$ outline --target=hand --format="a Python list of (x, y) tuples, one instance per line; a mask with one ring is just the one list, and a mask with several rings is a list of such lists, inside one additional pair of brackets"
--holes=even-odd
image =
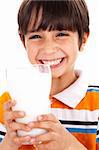
[(58, 119), (52, 114), (47, 114), (49, 115), (42, 115), (37, 118), (37, 122), (32, 122), (29, 124), (28, 125), (33, 128), (41, 128), (47, 130), (48, 132), (44, 134), (34, 137), (31, 139), (31, 143), (35, 144), (36, 145), (37, 145), (38, 150), (79, 150), (77, 149), (82, 150), (86, 150), (86, 148), (80, 143), (79, 143), (75, 137), (65, 129)]
[(18, 137), (17, 134), (17, 130), (31, 131), (30, 130), (32, 129), (29, 127), (27, 126), (29, 125), (18, 123), (15, 121), (17, 118), (23, 118), (25, 115), (25, 113), (21, 111), (12, 111), (12, 107), (15, 106), (15, 101), (9, 100), (8, 102), (4, 104), (4, 119), (7, 130), (7, 132), (5, 137), (2, 143), (2, 145), (4, 145), (3, 147), (7, 150), (18, 150), (19, 147), (26, 142), (29, 142), (31, 138), (32, 137), (27, 136), (23, 137)]

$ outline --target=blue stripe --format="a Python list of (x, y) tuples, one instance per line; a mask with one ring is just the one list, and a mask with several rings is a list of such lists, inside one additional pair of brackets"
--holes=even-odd
[(97, 138), (96, 140), (97, 144), (99, 142), (99, 138)]
[(70, 132), (83, 133), (91, 134), (95, 133), (96, 135), (97, 130), (95, 129), (88, 129), (76, 128), (67, 128), (69, 131)]
[(87, 92), (99, 92), (99, 90), (97, 89), (87, 89)]

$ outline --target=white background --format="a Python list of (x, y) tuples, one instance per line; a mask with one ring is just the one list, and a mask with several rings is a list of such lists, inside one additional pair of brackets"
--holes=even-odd
[[(17, 12), (20, 4), (22, 0), (11, 0), (7, 1), (3, 0), (5, 1), (1, 1), (0, 6), (0, 68), (4, 68), (10, 66), (21, 66), (28, 63), (28, 58), (27, 60), (26, 52), (20, 40), (17, 32), (18, 27), (17, 26)], [(88, 4), (88, 6), (90, 14), (90, 29), (91, 31), (89, 39), (85, 48), (85, 51), (81, 54), (77, 61), (76, 67), (79, 68), (86, 70), (86, 72), (90, 73), (91, 76), (93, 80), (91, 81), (92, 85), (94, 83), (99, 85), (99, 43), (99, 11), (98, 13), (99, 5), (99, 1), (97, 0), (86, 0), (86, 1)]]

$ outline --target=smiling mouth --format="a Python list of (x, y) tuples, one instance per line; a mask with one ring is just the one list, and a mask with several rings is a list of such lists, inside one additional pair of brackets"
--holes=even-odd
[(52, 67), (58, 66), (59, 65), (63, 62), (64, 58), (58, 58), (60, 59), (50, 60), (39, 60), (41, 64), (46, 64)]

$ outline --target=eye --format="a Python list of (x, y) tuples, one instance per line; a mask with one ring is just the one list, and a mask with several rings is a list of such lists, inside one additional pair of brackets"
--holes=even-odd
[(56, 37), (68, 36), (70, 35), (68, 33), (64, 33), (60, 32), (61, 33), (58, 33)]
[(28, 39), (40, 39), (42, 37), (39, 35), (33, 35)]

